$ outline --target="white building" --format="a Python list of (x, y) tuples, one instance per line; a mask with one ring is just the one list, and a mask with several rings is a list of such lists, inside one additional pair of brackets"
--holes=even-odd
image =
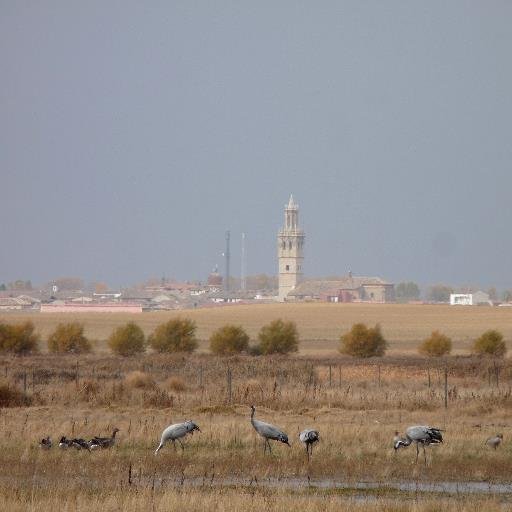
[(481, 304), (492, 305), (492, 301), (487, 293), (480, 291), (476, 291), (478, 292), (463, 294), (460, 293), (456, 294), (450, 294), (450, 305), (479, 305)]

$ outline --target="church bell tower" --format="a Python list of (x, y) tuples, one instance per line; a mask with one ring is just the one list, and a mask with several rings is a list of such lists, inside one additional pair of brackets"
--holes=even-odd
[(285, 220), (284, 227), (278, 232), (278, 253), (279, 275), (279, 293), (278, 297), (279, 301), (285, 301), (289, 292), (294, 289), (296, 285), (302, 281), (303, 275), (303, 251), (305, 235), (303, 230), (299, 229), (299, 206), (294, 202), (292, 194), (288, 203), (285, 207)]

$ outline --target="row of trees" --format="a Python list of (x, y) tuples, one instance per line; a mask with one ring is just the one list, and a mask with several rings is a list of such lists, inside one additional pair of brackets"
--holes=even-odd
[[(419, 300), (421, 294), (419, 286), (415, 283), (410, 281), (398, 283), (395, 287), (395, 296), (397, 301)], [(426, 299), (435, 302), (448, 302), (449, 300), (450, 294), (454, 293), (454, 288), (448, 285), (442, 284), (436, 284), (427, 288), (425, 295)], [(497, 291), (495, 287), (491, 287), (487, 291), (491, 300), (496, 301), (500, 299)], [(512, 290), (505, 290), (501, 295), (501, 299), (506, 302), (512, 301)]]
[[(130, 356), (145, 352), (147, 346), (160, 353), (194, 352), (198, 345), (195, 322), (186, 318), (176, 318), (160, 325), (146, 338), (142, 329), (133, 321), (115, 329), (106, 341), (113, 352), (123, 356)], [(299, 338), (295, 323), (277, 319), (262, 327), (258, 335), (258, 345), (249, 346), (249, 336), (240, 325), (225, 325), (214, 332), (210, 338), (210, 349), (214, 354), (225, 355), (248, 352), (254, 355), (278, 353), (287, 353), (297, 351)], [(55, 330), (47, 339), (48, 351), (55, 353), (89, 353), (92, 349), (91, 341), (84, 335), (84, 326), (77, 322), (58, 324)], [(40, 336), (36, 334), (32, 321), (16, 325), (0, 323), (0, 351), (21, 354), (38, 351)]]
[[(342, 336), (339, 351), (344, 354), (359, 357), (379, 357), (384, 355), (388, 344), (383, 336), (379, 324), (372, 328), (368, 328), (365, 324), (360, 323), (354, 325), (350, 331)], [(475, 340), (472, 347), (472, 352), (477, 355), (488, 355), (496, 357), (504, 357), (507, 350), (503, 336), (498, 330), (488, 330)], [(452, 340), (447, 336), (437, 331), (433, 331), (430, 337), (426, 338), (421, 344), (418, 349), (420, 354), (430, 357), (441, 357), (450, 354), (452, 349)]]
[[(114, 330), (108, 339), (108, 344), (112, 352), (124, 356), (130, 356), (145, 352), (147, 346), (159, 353), (193, 352), (198, 346), (195, 321), (185, 318), (176, 318), (160, 325), (146, 338), (142, 329), (132, 321)], [(279, 353), (284, 354), (297, 351), (299, 338), (297, 328), (294, 322), (277, 319), (261, 328), (258, 334), (258, 343), (250, 347), (249, 336), (241, 326), (229, 324), (221, 327), (211, 334), (209, 341), (211, 353), (221, 355), (230, 355), (246, 352), (254, 355)], [(378, 324), (369, 328), (364, 323), (357, 323), (346, 333), (341, 336), (340, 352), (355, 357), (380, 357), (385, 354), (388, 344)], [(92, 350), (91, 342), (84, 334), (84, 326), (78, 322), (60, 323), (47, 339), (48, 351), (55, 353), (86, 353)], [(0, 351), (20, 354), (32, 352), (37, 352), (40, 339), (31, 321), (20, 324), (13, 324), (0, 323)], [(472, 349), (475, 354), (502, 357), (506, 354), (506, 345), (502, 334), (495, 330), (488, 330), (474, 341)], [(452, 339), (438, 331), (433, 331), (430, 337), (424, 340), (418, 349), (421, 354), (431, 357), (440, 357), (450, 354), (452, 347)]]
[[(193, 352), (198, 346), (196, 335), (196, 324), (192, 320), (184, 318), (176, 318), (158, 326), (152, 334), (145, 340), (144, 333), (138, 325), (132, 322), (118, 328), (114, 331), (108, 340), (108, 344), (114, 353), (125, 356), (134, 355), (145, 351), (147, 346), (160, 353)], [(229, 324), (221, 327), (210, 336), (210, 349), (213, 353), (221, 355), (231, 355), (244, 352), (248, 352), (254, 355), (280, 353), (287, 353), (297, 351), (299, 338), (295, 323), (277, 319), (262, 327), (258, 335), (258, 345), (249, 347), (249, 336), (241, 326)]]

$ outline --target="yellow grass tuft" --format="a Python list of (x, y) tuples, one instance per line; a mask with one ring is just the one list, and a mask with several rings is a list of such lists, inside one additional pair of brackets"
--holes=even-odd
[(156, 385), (155, 381), (152, 376), (146, 373), (137, 370), (133, 371), (126, 375), (125, 380), (126, 385), (131, 388), (142, 389), (155, 389)]

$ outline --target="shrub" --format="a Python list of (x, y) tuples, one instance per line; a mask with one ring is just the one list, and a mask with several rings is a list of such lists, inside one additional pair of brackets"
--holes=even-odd
[(7, 383), (0, 383), (0, 408), (14, 407), (23, 406), (29, 406), (32, 402), (31, 398), (25, 393), (15, 388), (10, 387)]
[(379, 324), (372, 328), (368, 328), (362, 323), (358, 323), (353, 325), (349, 332), (341, 336), (341, 344), (339, 350), (341, 353), (357, 357), (366, 357), (383, 356), (387, 347), (387, 343), (382, 334)]
[(152, 389), (156, 387), (156, 384), (154, 380), (149, 374), (139, 371), (134, 371), (125, 376), (125, 381), (128, 386), (132, 388), (145, 389)]
[(145, 350), (145, 339), (143, 331), (138, 325), (133, 322), (129, 322), (125, 326), (121, 326), (114, 330), (108, 340), (108, 345), (114, 353), (124, 356), (129, 356), (144, 352)]
[(473, 350), (476, 354), (483, 355), (491, 355), (497, 357), (503, 357), (507, 350), (506, 345), (503, 339), (503, 335), (497, 330), (488, 330), (481, 335), (478, 339), (476, 339), (473, 345)]
[(166, 382), (165, 384), (167, 388), (178, 393), (182, 392), (186, 390), (186, 385), (183, 379), (179, 377), (169, 377)]
[(72, 322), (70, 323), (60, 323), (49, 337), (47, 342), (49, 351), (52, 352), (62, 352), (85, 353), (91, 351), (91, 345), (89, 341), (83, 334), (84, 329), (83, 325), (77, 322)]
[(452, 348), (452, 341), (448, 336), (444, 335), (437, 331), (433, 331), (430, 337), (424, 340), (418, 349), (421, 354), (426, 355), (430, 357), (440, 357), (446, 355), (450, 353)]
[(239, 353), (248, 350), (249, 337), (242, 327), (234, 325), (225, 325), (214, 332), (210, 338), (210, 348), (213, 353), (221, 355), (227, 355)]
[(189, 319), (183, 318), (176, 318), (158, 326), (148, 339), (148, 344), (156, 351), (162, 353), (185, 352), (193, 352), (197, 347), (198, 343), (195, 336), (196, 326), (195, 322)]
[(18, 354), (23, 354), (38, 351), (38, 346), (39, 336), (34, 331), (34, 326), (32, 322), (28, 321), (21, 324), (15, 325), (0, 323), (0, 351), (11, 352)]
[(262, 354), (280, 353), (283, 354), (291, 352), (296, 352), (298, 349), (298, 334), (296, 324), (291, 321), (284, 321), (281, 319), (277, 319), (262, 327), (258, 335), (259, 343), (259, 347)]

